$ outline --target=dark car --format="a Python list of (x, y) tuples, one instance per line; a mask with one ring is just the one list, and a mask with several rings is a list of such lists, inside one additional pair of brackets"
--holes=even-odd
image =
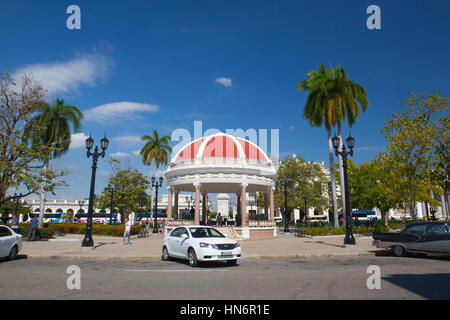
[(398, 232), (389, 232), (373, 233), (373, 245), (379, 248), (390, 248), (396, 256), (404, 256), (408, 252), (431, 253), (450, 254), (450, 222), (446, 221), (441, 221), (437, 222), (424, 222), (410, 223)]

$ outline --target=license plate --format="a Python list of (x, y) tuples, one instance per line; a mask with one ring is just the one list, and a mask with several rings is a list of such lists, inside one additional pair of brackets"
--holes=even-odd
[(221, 256), (232, 256), (232, 253), (228, 252), (221, 252)]

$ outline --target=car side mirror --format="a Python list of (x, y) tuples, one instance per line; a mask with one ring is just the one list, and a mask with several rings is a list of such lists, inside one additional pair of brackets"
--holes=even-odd
[(184, 233), (184, 234), (181, 235), (181, 238), (187, 239), (188, 237), (188, 235)]

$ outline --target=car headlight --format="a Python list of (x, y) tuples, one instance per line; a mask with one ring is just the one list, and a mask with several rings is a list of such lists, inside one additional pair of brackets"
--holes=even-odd
[(235, 248), (240, 247), (240, 245), (237, 241), (235, 244)]
[(218, 249), (218, 248), (215, 244), (211, 244), (200, 242), (199, 244), (201, 248), (211, 248)]

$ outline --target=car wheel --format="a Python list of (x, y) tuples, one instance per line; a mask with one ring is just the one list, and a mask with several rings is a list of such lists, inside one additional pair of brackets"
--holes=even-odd
[(166, 246), (164, 246), (162, 250), (162, 260), (166, 261), (170, 260), (170, 256), (168, 250)]
[(11, 250), (8, 257), (8, 260), (12, 260), (16, 259), (18, 251), (17, 253), (17, 246), (14, 246)]
[(405, 255), (406, 251), (405, 251), (404, 247), (398, 245), (393, 247), (393, 251), (394, 255), (398, 256), (396, 257), (401, 257)]
[(232, 260), (227, 260), (227, 264), (231, 266), (232, 266), (236, 265), (237, 261), (236, 259)]
[(188, 261), (190, 266), (192, 267), (196, 267), (200, 264), (199, 263), (197, 259), (196, 254), (194, 249), (189, 249), (188, 254)]

